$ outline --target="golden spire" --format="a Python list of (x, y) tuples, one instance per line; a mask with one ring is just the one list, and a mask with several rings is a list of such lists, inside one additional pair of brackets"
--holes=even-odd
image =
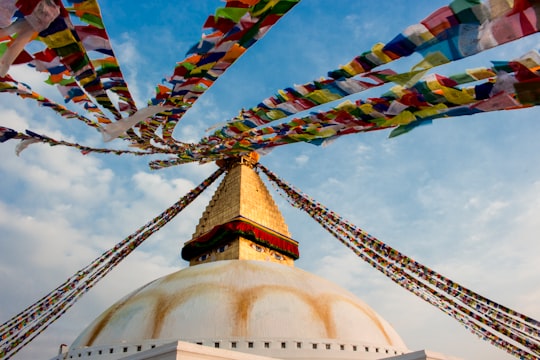
[(298, 243), (291, 238), (285, 220), (263, 182), (253, 167), (259, 159), (255, 152), (251, 155), (222, 161), (218, 165), (227, 168), (227, 173), (206, 208), (198, 224), (191, 240), (186, 243), (182, 251), (183, 258), (190, 261), (190, 265), (211, 261), (229, 259), (255, 259), (279, 262), (291, 265), (298, 256)]

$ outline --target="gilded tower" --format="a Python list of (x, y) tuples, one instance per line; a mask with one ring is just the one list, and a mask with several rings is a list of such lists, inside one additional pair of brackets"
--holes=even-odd
[(190, 241), (186, 242), (182, 251), (182, 257), (192, 265), (221, 260), (264, 260), (293, 266), (294, 262), (298, 257), (298, 243), (290, 237), (288, 228), (282, 215), (266, 187), (254, 168), (258, 158), (256, 152), (250, 155), (222, 161), (217, 165), (227, 168), (227, 172), (203, 214)]

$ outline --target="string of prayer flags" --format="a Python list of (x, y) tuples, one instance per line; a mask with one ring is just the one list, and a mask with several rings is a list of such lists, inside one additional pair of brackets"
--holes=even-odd
[(70, 308), (84, 294), (149, 237), (164, 226), (192, 202), (218, 178), (222, 175), (225, 170), (219, 167), (216, 171), (195, 188), (170, 207), (153, 219), (97, 258), (88, 265), (78, 271), (63, 283), (36, 302), (7, 321), (0, 326), (0, 358), (8, 360), (47, 328)]
[[(398, 74), (391, 70), (383, 70), (365, 74), (361, 77), (370, 81), (348, 78), (344, 78), (336, 80), (327, 80), (301, 85), (296, 85), (294, 89), (290, 88), (280, 90), (276, 96), (266, 99), (256, 107), (246, 110), (242, 110), (239, 116), (231, 120), (223, 127), (215, 131), (213, 136), (220, 137), (224, 134), (232, 136), (245, 134), (249, 130), (265, 125), (271, 122), (320, 105), (372, 88), (391, 82), (401, 85), (414, 84), (421, 80), (415, 76), (425, 72), (418, 72)], [(474, 69), (470, 71), (471, 75), (461, 77), (449, 82), (454, 86), (495, 76), (493, 70), (485, 69)], [(398, 106), (408, 107), (403, 104), (396, 102), (388, 114), (399, 115), (396, 111)], [(404, 98), (405, 102), (415, 101), (410, 93)], [(441, 81), (446, 78), (437, 75)], [(410, 82), (411, 78), (415, 78), (414, 82)]]
[[(536, 71), (540, 65), (540, 57), (534, 51), (514, 61), (496, 62), (492, 68), (476, 68), (451, 76), (428, 74), (409, 87), (396, 85), (380, 97), (364, 100), (346, 101), (327, 111), (315, 112), (300, 118), (292, 118), (288, 122), (255, 127), (224, 127), (216, 131), (210, 136), (204, 138), (187, 152), (167, 160), (157, 160), (150, 163), (151, 168), (156, 169), (192, 161), (207, 162), (224, 157), (240, 155), (254, 151), (266, 151), (274, 147), (302, 141), (317, 145), (324, 145), (329, 141), (344, 135), (393, 128), (390, 138), (407, 132), (416, 127), (430, 123), (435, 119), (470, 115), (482, 112), (517, 109), (528, 107), (531, 103), (520, 103), (520, 88), (515, 85), (522, 82), (535, 83), (540, 77)], [(528, 96), (535, 99), (528, 87), (523, 89), (521, 97)], [(289, 92), (280, 97), (284, 98), (293, 95)], [(462, 86), (474, 81), (476, 85)], [(389, 75), (392, 78), (400, 75)]]
[[(450, 5), (438, 9), (418, 24), (412, 25), (387, 44), (375, 44), (371, 50), (360, 55), (338, 70), (328, 72), (328, 78), (280, 90), (276, 96), (268, 98), (249, 110), (242, 110), (238, 116), (230, 120), (222, 131), (242, 131), (269, 123), (334, 100), (386, 83), (383, 79), (390, 75), (390, 80), (399, 83), (403, 81), (412, 86), (414, 79), (433, 67), (476, 54), (492, 47), (530, 35), (538, 31), (537, 19), (540, 9), (529, 1), (516, 2), (512, 8), (505, 2), (506, 7), (502, 7), (501, 1), (492, 1), (488, 2), (455, 0)], [(425, 58), (408, 73), (392, 76), (393, 70), (387, 69), (377, 72), (371, 71), (376, 67), (415, 53), (419, 53)], [(501, 37), (497, 29), (516, 28), (519, 24), (522, 31), (514, 30)], [(352, 78), (357, 75), (374, 79), (374, 83)], [(534, 83), (529, 88), (534, 92)], [(524, 94), (527, 85), (522, 85)], [(535, 101), (523, 99), (528, 102)]]
[(99, 77), (70, 19), (68, 12), (62, 6), (60, 10), (60, 15), (54, 19), (48, 27), (39, 32), (39, 39), (46, 45), (66, 68), (66, 72), (74, 78), (84, 91), (93, 97), (99, 105), (110, 111), (115, 118), (120, 118), (121, 115), (114, 105), (107, 94)]
[[(82, 121), (88, 125), (95, 128), (100, 128), (100, 123), (106, 123), (111, 121), (101, 116), (97, 117), (97, 122), (90, 119), (82, 115), (80, 115), (53, 101), (33, 91), (29, 86), (14, 79), (9, 74), (0, 78), (0, 92), (12, 93), (19, 96), (24, 99), (28, 99), (36, 101), (41, 106), (46, 107), (51, 109), (61, 116), (67, 119), (71, 119), (76, 118)], [(93, 109), (88, 111), (94, 111)]]
[(408, 27), (386, 44), (375, 44), (372, 49), (361, 54), (339, 69), (330, 71), (328, 75), (332, 78), (352, 77), (370, 71), (379, 66), (412, 54), (416, 52), (423, 56), (424, 60), (419, 67), (429, 68), (477, 54), (481, 52), (505, 43), (519, 39), (538, 32), (540, 8), (535, 1), (522, 0), (513, 2), (503, 0), (477, 1), (454, 0), (448, 5), (435, 11), (419, 23)]
[(228, 121), (226, 125), (217, 131), (231, 131), (239, 133), (252, 129), (289, 116), (342, 98), (357, 93), (382, 85), (393, 80), (397, 74), (393, 70), (387, 69), (385, 70), (367, 73), (362, 75), (361, 79), (344, 78), (336, 80), (332, 79), (323, 79), (281, 90), (275, 95), (264, 100), (256, 106), (248, 110), (242, 110), (238, 116)]
[[(57, 87), (67, 102), (71, 101), (82, 105), (84, 111), (96, 114), (100, 122), (111, 122), (110, 118), (101, 111), (100, 107), (107, 110), (117, 119), (122, 118), (121, 111), (132, 115), (137, 109), (122, 74), (102, 21), (99, 6), (95, 0), (83, 0), (71, 2), (71, 7), (65, 8), (60, 1), (16, 2), (2, 9), (2, 21), (0, 33), (8, 36), (8, 41), (3, 43), (5, 50), (0, 60), (2, 72), (1, 77), (6, 75), (11, 64), (28, 64), (40, 72), (48, 73), (49, 77), (46, 83)], [(43, 43), (45, 49), (32, 53), (26, 50), (26, 45), (34, 41)], [(115, 93), (119, 102), (114, 105), (107, 92)], [(72, 17), (78, 24), (73, 26)]]
[(42, 143), (52, 146), (65, 146), (75, 148), (79, 150), (84, 155), (91, 153), (96, 153), (120, 155), (128, 154), (138, 156), (145, 156), (153, 154), (167, 153), (167, 151), (160, 151), (159, 148), (152, 148), (145, 151), (139, 151), (103, 148), (96, 148), (85, 146), (75, 143), (69, 142), (62, 140), (56, 140), (45, 135), (38, 134), (30, 130), (26, 130), (25, 133), (21, 133), (6, 127), (0, 126), (0, 142), (5, 142), (12, 139), (20, 140), (20, 141), (15, 150), (17, 156), (31, 144)]
[(540, 345), (538, 341), (540, 334), (540, 322), (516, 311), (494, 302), (470, 290), (423, 265), (377, 239), (368, 233), (352, 224), (310, 197), (288, 184), (261, 164), (257, 165), (293, 206), (306, 212), (335, 237), (363, 260), (398, 284), (452, 317), (479, 337), (521, 359), (537, 359), (540, 354)]
[[(265, 34), (277, 21), (297, 4), (300, 0), (283, 0), (233, 1), (229, 0), (223, 8), (217, 9), (215, 15), (210, 15), (202, 28), (212, 31), (208, 34), (204, 34), (201, 40), (188, 51), (188, 57), (176, 65), (173, 75), (166, 79), (169, 86), (160, 85), (156, 86), (156, 97), (150, 100), (151, 105), (174, 105), (175, 110), (159, 119), (158, 123), (162, 130), (162, 138), (165, 144), (174, 143), (172, 134), (177, 123), (183, 115), (197, 100), (242, 54)], [(144, 130), (148, 132), (156, 133), (158, 126), (152, 126)]]
[(83, 155), (91, 153), (96, 153), (120, 155), (129, 154), (131, 155), (142, 156), (153, 154), (164, 153), (155, 147), (144, 151), (125, 150), (105, 148), (95, 148), (82, 145), (61, 140), (56, 140), (44, 135), (38, 134), (29, 130), (26, 130), (26, 134), (19, 137), (22, 140), (16, 148), (17, 155), (29, 145), (35, 143), (39, 142), (47, 144), (51, 146), (57, 146), (61, 145), (78, 149)]
[(87, 25), (78, 25), (74, 27), (76, 33), (79, 39), (90, 59), (92, 65), (96, 68), (96, 72), (106, 91), (111, 91), (119, 97), (118, 110), (129, 115), (133, 114), (137, 109), (133, 98), (128, 88), (113, 50), (106, 30), (103, 23), (100, 9), (96, 0), (79, 0), (71, 2), (73, 6), (66, 9), (70, 15), (75, 17)]

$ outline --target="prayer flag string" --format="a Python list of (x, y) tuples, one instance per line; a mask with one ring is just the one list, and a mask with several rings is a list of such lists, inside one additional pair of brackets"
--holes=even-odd
[[(35, 66), (36, 70), (50, 74), (48, 83), (69, 87), (69, 98), (82, 97), (84, 102), (92, 102), (87, 96), (87, 94), (93, 97), (98, 104), (108, 110), (117, 118), (122, 117), (115, 107), (107, 94), (103, 83), (94, 64), (92, 63), (76, 28), (71, 21), (69, 13), (60, 1), (34, 1), (32, 2), (16, 2), (16, 6), (12, 9), (3, 9), (4, 12), (13, 12), (4, 14), (6, 18), (12, 18), (16, 20), (7, 28), (16, 27), (8, 32), (12, 34), (18, 34), (16, 24), (22, 24), (33, 35), (26, 39), (27, 43), (34, 40), (42, 42), (46, 46), (45, 50), (32, 54), (25, 51), (24, 46), (14, 47), (18, 40), (18, 36), (10, 43), (6, 53), (12, 54), (12, 60), (19, 59), (18, 63), (27, 63)], [(96, 2), (92, 0), (87, 1), (83, 0), (79, 5), (85, 5)], [(92, 25), (77, 27), (81, 29), (96, 28)], [(5, 75), (11, 64), (6, 63), (7, 67), (0, 75)], [(95, 7), (97, 11), (97, 3)]]
[[(530, 35), (538, 31), (538, 19), (540, 8), (534, 2), (520, 1), (511, 6), (507, 1), (498, 0), (485, 2), (457, 0), (448, 5), (438, 9), (418, 24), (409, 26), (404, 32), (398, 35), (387, 44), (378, 43), (370, 50), (356, 57), (346, 65), (337, 70), (333, 70), (328, 73), (329, 77), (301, 85), (297, 85), (281, 90), (273, 97), (268, 98), (249, 110), (242, 110), (239, 115), (228, 122), (221, 130), (226, 132), (257, 127), (288, 116), (385, 83), (383, 79), (397, 74), (392, 70), (371, 71), (379, 66), (410, 55), (416, 52), (421, 54), (424, 59), (407, 73), (394, 76), (394, 81), (398, 79), (409, 82), (424, 74), (431, 68), (473, 55), (496, 46)], [(358, 75), (360, 79), (354, 77)]]
[[(276, 22), (296, 5), (301, 0), (258, 0), (243, 2), (227, 0), (225, 7), (217, 9), (215, 15), (209, 15), (202, 29), (210, 30), (210, 34), (203, 34), (202, 39), (189, 50), (185, 59), (177, 64), (172, 75), (165, 80), (170, 86), (160, 85), (156, 86), (156, 96), (150, 100), (150, 105), (170, 105), (172, 109), (154, 116), (146, 122), (138, 124), (142, 139), (147, 142), (152, 138), (156, 141), (161, 141), (165, 144), (174, 144), (176, 140), (172, 136), (174, 128), (183, 115), (214, 82), (250, 47), (265, 35)], [(161, 126), (162, 132), (162, 139), (156, 139), (156, 132)]]
[[(271, 148), (301, 141), (317, 145), (324, 145), (336, 138), (345, 135), (392, 128), (391, 137), (400, 135), (422, 125), (431, 123), (433, 119), (463, 116), (484, 112), (521, 109), (540, 103), (540, 55), (534, 50), (515, 60), (494, 62), (492, 67), (477, 68), (449, 76), (434, 74), (427, 75), (406, 86), (399, 83), (380, 97), (374, 97), (366, 100), (346, 101), (327, 111), (314, 112), (301, 118), (295, 118), (283, 123), (250, 129), (232, 128), (218, 130), (211, 136), (202, 139), (197, 146), (168, 160), (158, 160), (150, 162), (150, 167), (156, 169), (192, 161), (206, 162), (224, 157), (241, 155), (254, 151), (267, 151)], [(385, 75), (382, 81), (400, 81), (404, 78), (399, 75)], [(462, 86), (474, 82), (474, 85)]]
[[(34, 91), (27, 85), (16, 80), (8, 74), (0, 79), (0, 92), (11, 93), (17, 95), (22, 98), (36, 101), (41, 106), (51, 109), (61, 116), (67, 119), (73, 119), (75, 118), (94, 128), (100, 128), (100, 122), (106, 123), (111, 122), (100, 112), (101, 116), (98, 116), (98, 122), (76, 113)], [(87, 111), (94, 111), (93, 109), (99, 110), (99, 108), (94, 108), (88, 107)]]
[(138, 156), (145, 156), (155, 154), (168, 153), (168, 151), (160, 151), (160, 149), (156, 147), (151, 148), (146, 151), (139, 151), (103, 148), (97, 148), (81, 145), (77, 143), (68, 142), (63, 140), (56, 140), (45, 135), (39, 134), (26, 129), (25, 133), (18, 132), (10, 128), (0, 126), (0, 143), (13, 139), (20, 140), (15, 149), (15, 153), (18, 155), (29, 146), (36, 143), (43, 143), (52, 146), (63, 146), (75, 148), (79, 150), (84, 155), (91, 153), (96, 153), (120, 155), (128, 154)]
[(365, 261), (400, 285), (457, 320), (476, 335), (522, 359), (536, 359), (540, 354), (540, 322), (486, 298), (458, 284), (383, 243), (371, 235), (352, 224), (303, 193), (286, 183), (259, 163), (258, 166), (281, 191), (293, 206), (305, 211), (328, 231)]
[(219, 168), (199, 185), (166, 210), (97, 258), (88, 265), (81, 269), (59, 286), (41, 299), (0, 326), (0, 359), (9, 359), (43, 331), (62, 315), (83, 295), (150, 236), (164, 226), (194, 200), (224, 172), (224, 168)]

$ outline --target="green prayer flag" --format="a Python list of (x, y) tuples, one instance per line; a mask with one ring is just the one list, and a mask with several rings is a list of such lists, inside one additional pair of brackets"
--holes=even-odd
[(240, 19), (248, 12), (248, 8), (238, 8), (227, 7), (223, 8), (218, 8), (215, 15), (218, 17), (225, 18), (229, 19), (235, 22), (239, 22)]

